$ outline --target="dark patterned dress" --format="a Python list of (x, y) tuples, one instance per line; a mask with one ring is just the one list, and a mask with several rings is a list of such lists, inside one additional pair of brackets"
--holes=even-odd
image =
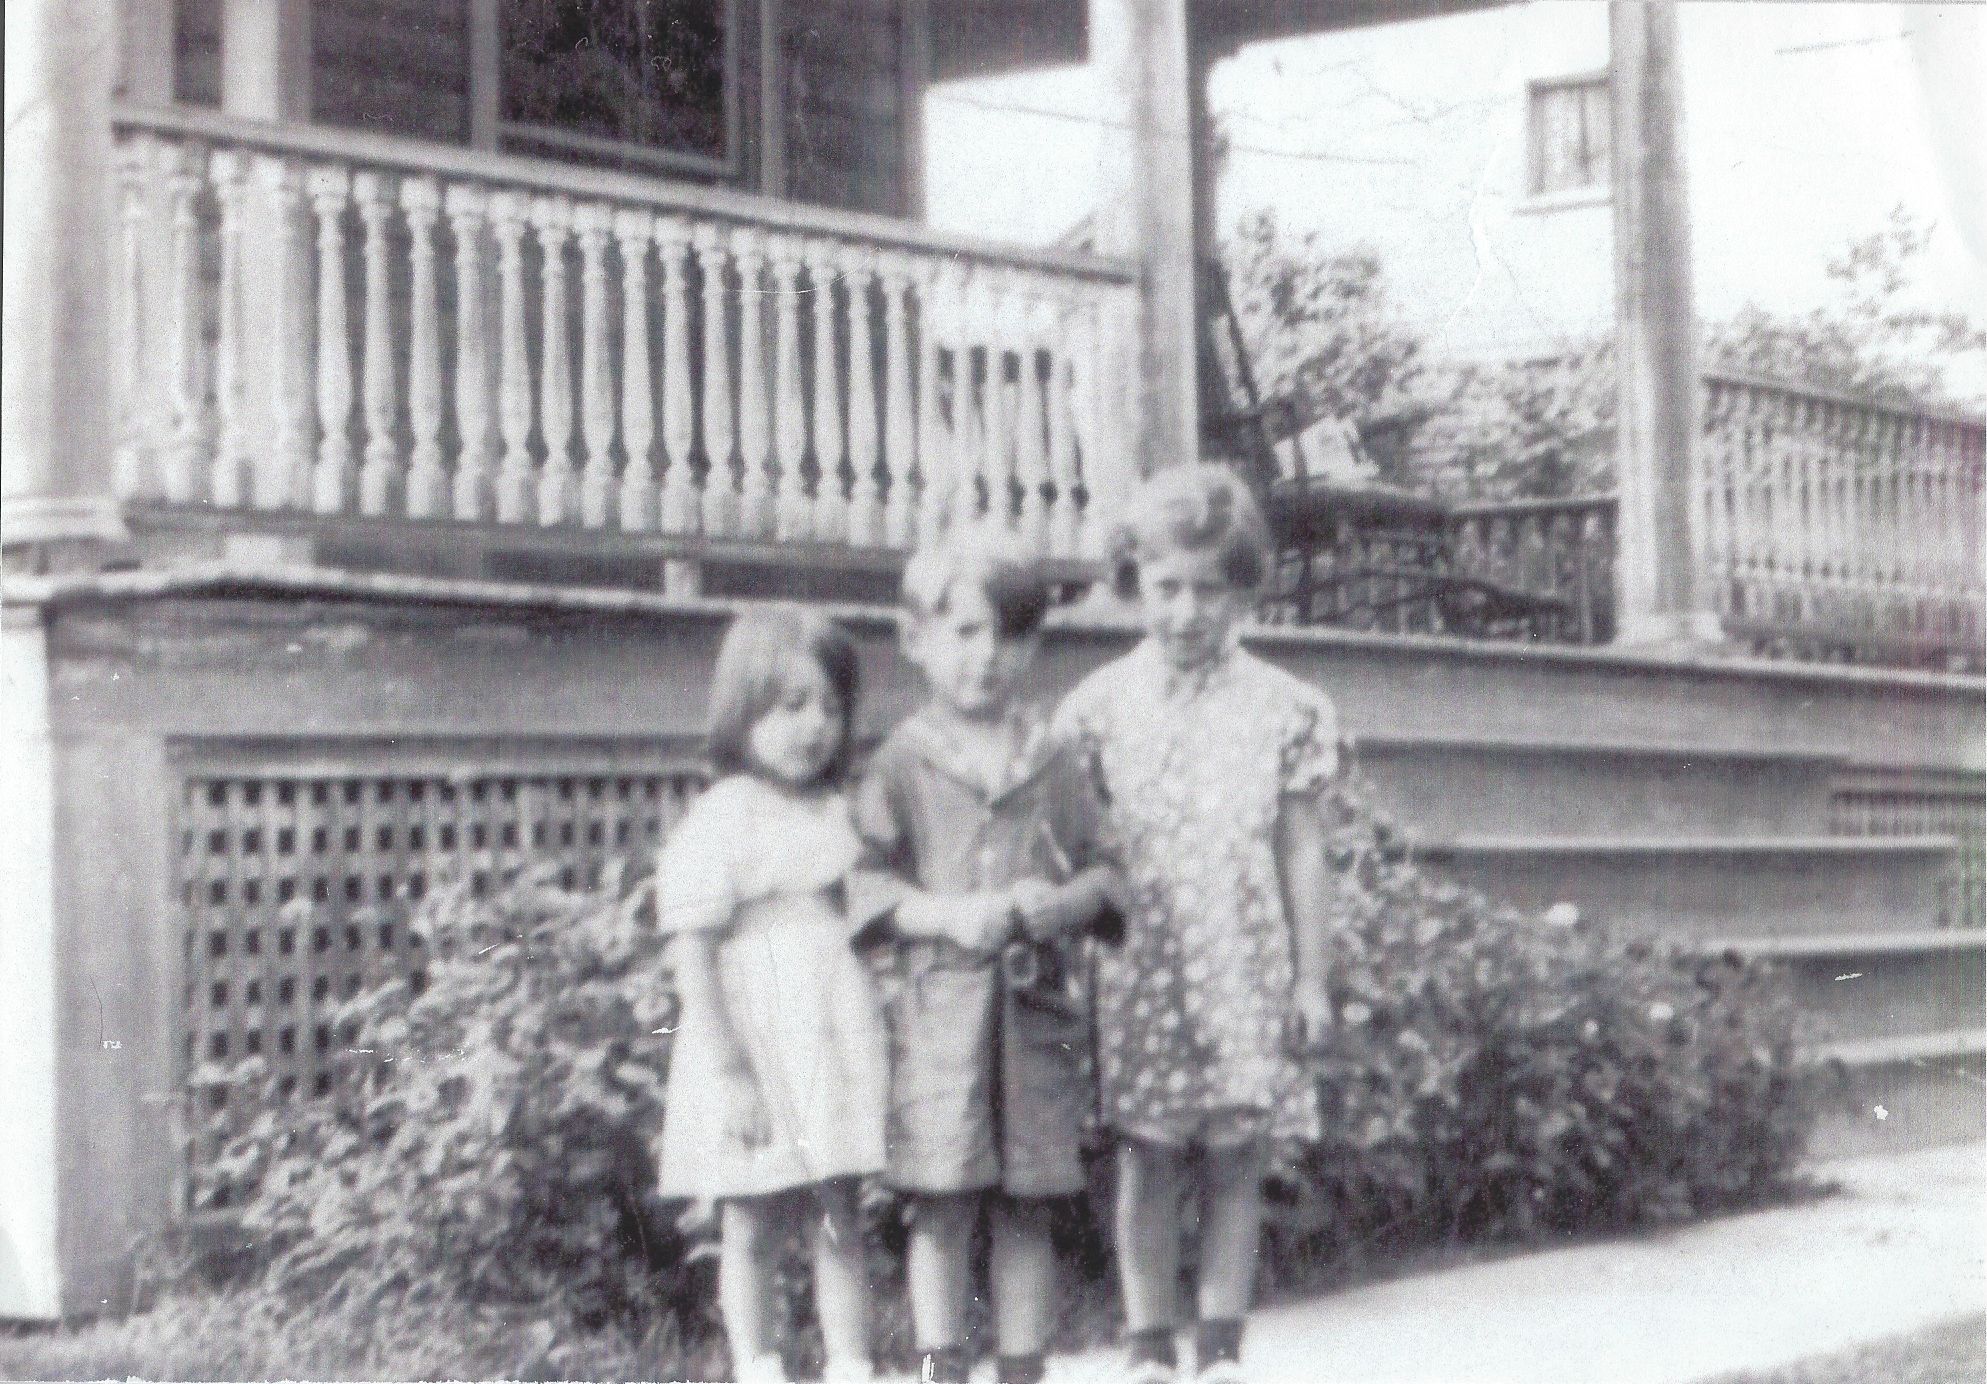
[(1273, 845), (1283, 798), (1318, 792), (1337, 771), (1338, 719), (1325, 693), (1234, 645), (1210, 665), (1182, 674), (1149, 641), (1081, 681), (1057, 710), (1054, 734), (1092, 766), (1105, 807), (1105, 840), (1125, 869), (1133, 900), (1125, 946), (1101, 957), (1096, 1002), (1104, 1120), (1117, 1132), (1165, 1144), (1232, 1145), (1264, 1136), (1314, 1138), (1320, 1133), (1316, 1090), (1285, 1045), (1285, 1026), (1295, 980), (1294, 946)]

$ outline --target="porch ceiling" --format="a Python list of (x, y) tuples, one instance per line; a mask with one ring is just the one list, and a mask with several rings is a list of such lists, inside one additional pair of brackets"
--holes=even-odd
[[(1018, 69), (1082, 62), (1087, 54), (1087, 0), (931, 0), (933, 75), (939, 81), (997, 74)], [(1218, 51), (1254, 42), (1493, 7), (1512, 0), (1190, 0), (1190, 14)]]

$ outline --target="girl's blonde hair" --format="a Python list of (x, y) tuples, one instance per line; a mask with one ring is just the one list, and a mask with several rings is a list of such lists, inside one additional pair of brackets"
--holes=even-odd
[(1172, 551), (1218, 554), (1222, 574), (1236, 588), (1252, 592), (1261, 589), (1269, 571), (1272, 542), (1260, 509), (1244, 483), (1228, 467), (1195, 463), (1164, 468), (1147, 477), (1131, 494), (1112, 533), (1107, 552), (1115, 594), (1129, 601), (1139, 593), (1139, 567), (1157, 554)]
[(796, 652), (814, 661), (841, 705), (841, 741), (822, 775), (824, 782), (839, 783), (846, 777), (851, 754), (858, 680), (856, 650), (847, 632), (835, 622), (804, 606), (781, 604), (741, 613), (730, 625), (720, 647), (712, 679), (707, 751), (717, 774), (758, 773), (748, 742), (752, 728), (785, 692), (785, 664)]
[(914, 621), (945, 615), (961, 583), (982, 592), (993, 610), (1004, 638), (1023, 638), (1039, 631), (1051, 603), (1051, 585), (1040, 561), (1023, 544), (1018, 535), (989, 519), (950, 527), (912, 554), (901, 579), (902, 602)]

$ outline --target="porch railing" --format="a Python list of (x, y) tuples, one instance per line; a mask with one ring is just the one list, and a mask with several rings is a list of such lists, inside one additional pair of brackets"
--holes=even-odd
[(122, 496), (171, 505), (898, 548), (951, 511), (997, 509), (1053, 556), (1094, 551), (1094, 515), (1126, 474), (1122, 429), (1103, 425), (1103, 364), (1128, 336), (1137, 299), (1130, 269), (1089, 256), (1004, 249), (902, 223), (532, 160), (305, 127), (266, 125), (192, 112), (125, 111), (118, 120), (124, 313), (119, 344), (124, 407), (116, 480)]
[(1755, 378), (1714, 373), (1705, 379), (1701, 524), (1702, 557), (1717, 606), (1729, 629), (1764, 652), (1816, 657), (1980, 666), (1987, 583), (1982, 567), (1983, 467), (1987, 462), (1987, 422), (1960, 414), (1893, 406)]

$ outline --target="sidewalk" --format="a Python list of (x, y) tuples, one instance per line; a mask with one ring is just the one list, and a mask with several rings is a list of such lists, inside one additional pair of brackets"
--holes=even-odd
[[(1244, 1363), (1252, 1380), (1314, 1384), (1684, 1384), (1730, 1371), (1766, 1368), (1854, 1346), (1983, 1309), (1987, 1292), (1987, 1149), (1974, 1145), (1820, 1166), (1818, 1176), (1843, 1183), (1842, 1193), (1801, 1206), (1725, 1218), (1685, 1228), (1426, 1273), (1252, 1314)], [(1063, 1361), (1051, 1379), (1106, 1384), (1121, 1371), (1116, 1354), (1098, 1352)]]

